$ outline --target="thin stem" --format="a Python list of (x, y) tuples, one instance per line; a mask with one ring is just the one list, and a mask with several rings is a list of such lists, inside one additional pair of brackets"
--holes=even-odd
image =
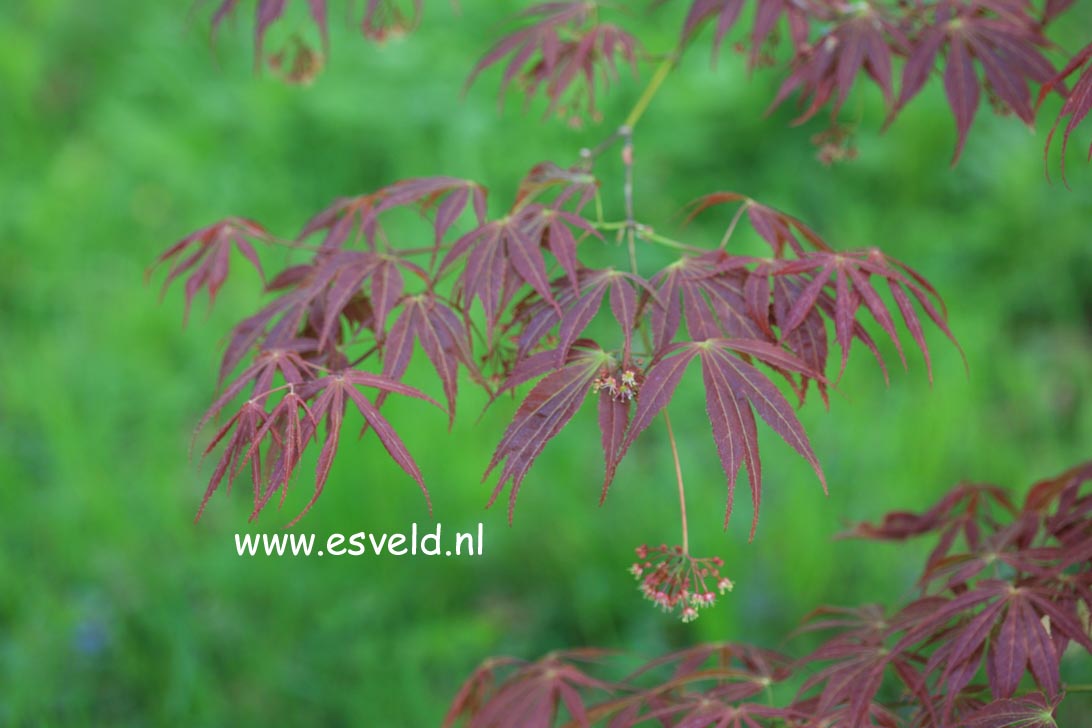
[(635, 276), (639, 276), (637, 262), (634, 231), (632, 227), (626, 230), (627, 245), (630, 262), (631, 273)]
[(616, 131), (592, 148), (584, 148), (580, 150), (580, 155), (582, 159), (587, 165), (590, 168), (593, 161), (599, 157), (621, 137), (620, 131)]
[(639, 227), (637, 232), (641, 238), (650, 242), (689, 253), (699, 255), (707, 253), (707, 249), (687, 244), (658, 234), (646, 227)]
[(313, 253), (317, 253), (323, 250), (322, 246), (305, 244), (297, 240), (291, 240), (274, 235), (270, 235), (260, 239), (265, 243), (294, 250), (299, 250)]
[(626, 221), (630, 225), (635, 224), (634, 197), (634, 160), (632, 127), (625, 126), (620, 129), (623, 139), (622, 159), (625, 173), (623, 191)]
[(625, 172), (623, 191), (626, 221), (625, 234), (630, 262), (631, 271), (634, 275), (638, 275), (635, 240), (635, 229), (637, 224), (635, 218), (634, 191), (634, 160), (632, 127), (627, 124), (620, 128), (618, 132), (623, 140), (622, 158)]
[(726, 231), (719, 244), (718, 250), (724, 250), (734, 232), (745, 209), (747, 209), (751, 204), (749, 200), (748, 200), (739, 207), (732, 219), (729, 226)]
[[(700, 255), (708, 252), (707, 248), (690, 245), (674, 239), (658, 234), (648, 225), (635, 221), (632, 226), (637, 237), (646, 241), (693, 254)], [(632, 225), (626, 221), (605, 221), (593, 224), (596, 229), (604, 231), (627, 231)]]
[(622, 126), (631, 130), (641, 118), (664, 81), (678, 62), (679, 56), (679, 51), (675, 50), (666, 57), (660, 64)]
[(352, 362), (348, 366), (348, 368), (354, 368), (365, 360), (377, 351), (378, 351), (378, 345), (374, 345), (367, 350), (367, 351)]
[(1072, 692), (1092, 692), (1092, 684), (1067, 684), (1063, 687), (1067, 693)]
[(665, 408), (664, 416), (675, 467), (678, 489), (680, 504), (682, 532), (682, 546), (684, 554), (689, 554), (688, 541), (688, 531), (685, 498), (685, 493), (680, 460), (677, 447), (676, 439), (674, 435), (669, 415)]

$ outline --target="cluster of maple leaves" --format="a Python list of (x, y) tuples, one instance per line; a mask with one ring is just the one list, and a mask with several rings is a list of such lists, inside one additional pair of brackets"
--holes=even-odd
[[(984, 96), (999, 114), (1011, 114), (1032, 127), (1040, 104), (1053, 91), (1066, 99), (1047, 141), (1048, 150), (1056, 128), (1065, 117), (1062, 160), (1071, 133), (1092, 108), (1092, 43), (1056, 67), (1048, 56), (1058, 50), (1045, 31), (1072, 8), (1076, 0), (896, 0), (690, 0), (673, 60), (708, 26), (712, 26), (714, 54), (745, 17), (752, 26), (729, 45), (747, 52), (751, 65), (782, 65), (788, 70), (771, 106), (777, 106), (796, 93), (803, 122), (828, 106), (834, 119), (859, 78), (867, 78), (883, 92), (891, 122), (933, 77), (940, 79), (957, 128), (957, 141), (953, 162), (958, 159)], [(547, 114), (558, 113), (574, 121), (582, 117), (600, 118), (596, 108), (596, 83), (608, 84), (624, 64), (638, 73), (638, 62), (652, 57), (623, 26), (602, 19), (612, 13), (627, 19), (617, 4), (590, 0), (559, 0), (532, 5), (515, 17), (521, 25), (490, 48), (472, 73), (471, 81), (486, 69), (503, 63), (502, 91), (513, 84), (530, 98), (540, 92), (549, 98)], [(367, 0), (359, 23), (365, 37), (377, 41), (412, 30), (421, 18), (422, 0)], [(263, 38), (285, 12), (290, 0), (255, 0), (255, 58), (262, 59)], [(307, 0), (307, 9), (321, 33), (324, 47), (328, 44), (328, 0)], [(221, 0), (212, 19), (214, 31), (238, 8), (241, 0)], [(649, 0), (650, 10), (668, 4), (668, 0)], [(1065, 82), (1076, 74), (1078, 79), (1071, 90)]]
[[(393, 458), (424, 489), (423, 475), (399, 436), (380, 412), (391, 393), (422, 399), (455, 414), (460, 373), (497, 396), (534, 381), (497, 446), (487, 470), (500, 469), (493, 499), (510, 483), (509, 516), (531, 464), (590, 398), (597, 398), (605, 466), (603, 498), (625, 453), (670, 401), (690, 364), (700, 365), (715, 443), (728, 480), (727, 525), (738, 471), (747, 470), (757, 522), (762, 480), (755, 413), (823, 475), (791, 403), (769, 377), (783, 379), (801, 404), (811, 384), (826, 398), (829, 338), (840, 348), (843, 368), (853, 341), (860, 341), (884, 364), (875, 340), (858, 319), (866, 310), (903, 355), (894, 317), (899, 316), (929, 363), (920, 312), (951, 337), (937, 293), (914, 271), (874, 249), (840, 254), (797, 219), (734, 193), (716, 193), (696, 202), (691, 216), (717, 205), (732, 205), (770, 247), (769, 258), (728, 254), (724, 245), (694, 248), (654, 275), (586, 267), (581, 261), (585, 245), (604, 245), (599, 221), (583, 216), (598, 187), (588, 170), (544, 164), (532, 170), (506, 214), (490, 219), (485, 187), (453, 178), (414, 178), (363, 196), (340, 199), (309, 221), (292, 245), (305, 249), (311, 260), (281, 270), (266, 286), (274, 299), (233, 328), (220, 366), (223, 390), (201, 422), (201, 429), (242, 402), (212, 436), (205, 453), (222, 450), (204, 498), (249, 470), (256, 516), (279, 490), (283, 496), (309, 442), (322, 441), (312, 504), (326, 483), (348, 408), (356, 409)], [(159, 262), (171, 265), (165, 285), (184, 275), (187, 309), (202, 288), (213, 300), (226, 278), (233, 249), (264, 273), (254, 244), (279, 242), (256, 222), (232, 218), (193, 233), (164, 252)], [(416, 248), (399, 247), (383, 227), (385, 213), (408, 205), (427, 217), (432, 228), (433, 244)], [(442, 390), (444, 405), (401, 380), (418, 349), (432, 365)], [(371, 400), (360, 389), (376, 391)]]
[[(892, 512), (879, 524), (860, 524), (847, 536), (878, 541), (902, 541), (929, 535), (937, 538), (919, 579), (917, 597), (892, 612), (875, 603), (857, 607), (820, 607), (807, 616), (800, 631), (825, 634), (819, 646), (798, 660), (780, 652), (740, 643), (704, 644), (652, 660), (623, 679), (610, 679), (612, 653), (591, 649), (557, 652), (531, 663), (509, 658), (491, 658), (474, 671), (455, 697), (444, 726), (547, 728), (551, 727), (664, 725), (676, 728), (798, 728), (820, 726), (899, 728), (1056, 728), (1055, 711), (1064, 696), (1063, 657), (1092, 652), (1092, 462), (1033, 485), (1021, 506), (1014, 504), (1007, 490), (988, 484), (959, 484), (925, 513)], [(800, 686), (793, 700), (780, 708), (769, 699), (779, 684)]]

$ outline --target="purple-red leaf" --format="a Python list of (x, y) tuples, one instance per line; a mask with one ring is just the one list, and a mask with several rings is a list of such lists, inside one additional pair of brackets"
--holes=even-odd
[(510, 480), (512, 484), (509, 499), (508, 517), (511, 522), (515, 502), (524, 477), (549, 440), (556, 436), (573, 417), (591, 391), (593, 382), (607, 360), (603, 352), (592, 350), (580, 354), (570, 363), (550, 373), (537, 383), (522, 402), (497, 447), (483, 478), (487, 478), (494, 468), (504, 461), (498, 483), (489, 501), (490, 506)]
[(415, 340), (419, 342), (441, 381), (448, 406), (449, 421), (454, 419), (457, 391), (457, 379), (460, 365), (466, 368), (475, 379), (480, 379), (471, 354), (470, 343), (465, 326), (456, 313), (432, 294), (409, 297), (404, 301), (401, 313), (386, 337), (383, 374), (393, 380), (399, 380), (406, 370), (413, 352)]
[(821, 374), (811, 371), (806, 364), (782, 349), (763, 341), (740, 339), (709, 339), (669, 347), (665, 356), (651, 366), (641, 387), (637, 409), (622, 448), (623, 454), (670, 400), (687, 366), (696, 357), (701, 358), (706, 392), (707, 409), (719, 455), (728, 480), (728, 498), (725, 527), (731, 514), (736, 476), (741, 465), (746, 465), (751, 485), (754, 514), (751, 531), (753, 537), (757, 522), (761, 491), (761, 473), (753, 411), (811, 464), (826, 491), (825, 479), (805, 434), (791, 406), (768, 378), (736, 354), (751, 356), (777, 368), (821, 379)]
[[(1049, 152), (1050, 146), (1059, 124), (1066, 115), (1070, 118), (1063, 132), (1062, 149), (1062, 174), (1064, 180), (1065, 172), (1065, 153), (1071, 133), (1088, 115), (1092, 108), (1092, 62), (1092, 43), (1080, 51), (1056, 76), (1047, 81), (1042, 87), (1039, 98), (1040, 105), (1050, 91), (1064, 89), (1064, 82), (1070, 76), (1080, 70), (1080, 77), (1072, 90), (1068, 95), (1064, 104), (1048, 135), (1044, 151), (1044, 158)], [(1092, 159), (1092, 145), (1089, 149), (1089, 158)]]
[(1050, 700), (1040, 693), (1033, 693), (1013, 699), (995, 700), (962, 719), (961, 724), (964, 728), (1059, 728), (1053, 717), (1059, 700)]
[(262, 226), (253, 221), (240, 218), (230, 218), (192, 233), (173, 245), (160, 255), (148, 273), (169, 260), (180, 258), (169, 272), (163, 284), (163, 292), (174, 279), (191, 270), (185, 284), (185, 315), (187, 319), (193, 299), (201, 288), (207, 289), (210, 307), (214, 302), (217, 294), (228, 276), (230, 251), (233, 245), (256, 268), (264, 280), (264, 274), (256, 251), (250, 240), (269, 242), (273, 238)]
[(319, 457), (316, 473), (315, 491), (311, 499), (300, 514), (288, 524), (288, 528), (298, 522), (313, 505), (321, 494), (328, 477), (336, 453), (347, 404), (351, 402), (363, 417), (367, 426), (374, 431), (393, 460), (417, 482), (422, 491), (431, 513), (431, 503), (418, 466), (393, 428), (373, 403), (363, 396), (357, 387), (363, 386), (425, 400), (438, 406), (436, 402), (420, 391), (384, 376), (353, 370), (335, 372), (306, 386), (306, 397), (316, 397), (311, 407), (312, 421), (305, 424), (302, 441), (306, 441), (317, 434), (317, 422), (325, 419), (327, 432)]
[(519, 14), (518, 18), (531, 21), (530, 25), (517, 30), (498, 41), (475, 66), (467, 82), (470, 86), (480, 73), (508, 58), (501, 82), (502, 95), (514, 81), (526, 92), (529, 100), (541, 87), (549, 100), (548, 113), (556, 112), (575, 119), (585, 114), (595, 119), (598, 114), (595, 101), (597, 75), (605, 84), (618, 75), (620, 63), (628, 64), (635, 74), (639, 49), (636, 39), (617, 26), (596, 22), (592, 4), (580, 0), (569, 2), (548, 2), (533, 6)]

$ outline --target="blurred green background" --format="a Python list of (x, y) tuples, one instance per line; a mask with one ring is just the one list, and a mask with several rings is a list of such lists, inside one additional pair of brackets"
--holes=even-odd
[[(1088, 457), (1092, 438), (1092, 172), (1075, 150), (1088, 143), (1088, 127), (1075, 138), (1069, 190), (1043, 177), (1043, 134), (981, 111), (960, 166), (949, 168), (955, 129), (936, 83), (883, 135), (880, 98), (873, 88), (852, 95), (844, 116), (860, 126), (858, 161), (825, 169), (809, 139), (824, 121), (793, 128), (791, 107), (763, 116), (780, 74), (747, 72), (740, 57), (726, 53), (711, 67), (707, 31), (663, 89), (637, 130), (637, 215), (666, 233), (677, 232), (679, 208), (704, 192), (736, 189), (803, 218), (837, 247), (876, 246), (922, 271), (944, 295), (971, 371), (938, 332), (930, 331), (936, 382), (930, 387), (919, 355), (886, 386), (866, 352), (858, 350), (827, 412), (816, 399), (800, 412), (831, 485), (826, 498), (806, 465), (768, 431), (763, 433), (766, 491), (757, 539), (746, 543), (750, 509), (743, 495), (727, 534), (720, 530), (725, 492), (695, 375), (673, 406), (686, 471), (694, 551), (724, 557), (737, 590), (693, 625), (682, 625), (642, 603), (626, 570), (635, 545), (679, 540), (671, 461), (662, 433), (651, 432), (625, 462), (606, 505), (597, 508), (601, 466), (594, 412), (588, 407), (546, 452), (525, 483), (511, 528), (502, 508), (482, 509), (492, 486), (478, 481), (514, 403), (501, 401), (477, 423), (483, 399), (468, 388), (456, 426), (421, 404), (391, 401), (389, 411), (426, 474), (437, 520), (449, 531), (485, 526), (482, 558), (239, 558), (232, 543), (235, 531), (279, 531), (308, 497), (304, 478), (286, 508), (250, 525), (247, 489), (215, 497), (199, 525), (192, 521), (209, 470), (186, 460), (191, 431), (213, 394), (222, 336), (261, 302), (257, 278), (240, 265), (209, 315), (202, 299), (184, 330), (179, 288), (158, 303), (158, 282), (145, 286), (144, 270), (160, 251), (184, 234), (227, 215), (248, 215), (287, 237), (331, 200), (420, 174), (468, 177), (490, 185), (501, 205), (529, 166), (548, 158), (566, 164), (620, 122), (640, 92), (641, 82), (624, 76), (605, 99), (603, 124), (579, 129), (520, 110), (517, 97), (498, 112), (493, 72), (461, 97), (465, 75), (499, 31), (497, 20), (520, 3), (430, 3), (418, 33), (383, 45), (368, 44), (334, 11), (331, 59), (312, 87), (296, 87), (252, 72), (250, 11), (223, 28), (214, 52), (208, 44), (208, 8), (187, 15), (186, 3), (34, 1), (0, 8), (0, 318), (0, 725), (383, 725), (435, 726), (462, 679), (488, 654), (533, 657), (553, 648), (591, 644), (652, 655), (701, 640), (749, 640), (774, 647), (816, 603), (893, 602), (909, 593), (922, 548), (868, 547), (831, 539), (849, 522), (925, 506), (960, 479), (994, 482), (1021, 490)], [(402, 530), (430, 520), (416, 488), (369, 438), (342, 446), (324, 496), (296, 530), (317, 533)], [(686, 5), (677, 2), (650, 19), (637, 12), (627, 20), (652, 52), (670, 49)], [(298, 7), (268, 40), (274, 50), (296, 29), (312, 34)], [(715, 241), (727, 220), (712, 214), (687, 235)], [(604, 194), (617, 213), (617, 172), (608, 163)], [(439, 395), (426, 375), (416, 382)]]

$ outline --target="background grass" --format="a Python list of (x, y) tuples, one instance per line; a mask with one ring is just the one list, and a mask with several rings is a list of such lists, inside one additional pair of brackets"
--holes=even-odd
[[(793, 128), (791, 108), (762, 115), (780, 76), (747, 72), (740, 58), (726, 55), (712, 68), (703, 36), (665, 86), (638, 129), (638, 205), (640, 218), (671, 234), (681, 206), (706, 191), (733, 189), (800, 216), (838, 247), (876, 246), (919, 269), (944, 293), (971, 372), (941, 335), (930, 331), (936, 379), (930, 388), (919, 356), (887, 386), (865, 352), (857, 351), (828, 411), (813, 402), (800, 412), (831, 485), (829, 498), (790, 448), (763, 432), (767, 486), (757, 539), (748, 545), (746, 497), (723, 534), (724, 485), (697, 386), (686, 387), (672, 411), (683, 443), (695, 551), (723, 556), (738, 590), (692, 626), (679, 625), (641, 603), (626, 570), (634, 545), (678, 540), (670, 457), (661, 433), (650, 431), (626, 462), (605, 505), (597, 509), (601, 465), (591, 408), (551, 445), (525, 484), (511, 529), (502, 508), (482, 510), (491, 486), (478, 480), (514, 404), (501, 401), (476, 423), (483, 399), (469, 390), (454, 428), (419, 403), (391, 402), (389, 409), (430, 483), (436, 518), (449, 530), (469, 530), (483, 520), (487, 539), (483, 558), (239, 559), (232, 544), (236, 530), (276, 532), (307, 499), (304, 479), (287, 507), (248, 526), (248, 495), (217, 496), (199, 525), (191, 522), (208, 472), (186, 461), (191, 430), (213, 394), (220, 340), (232, 324), (260, 304), (257, 277), (239, 269), (209, 314), (201, 302), (184, 331), (178, 290), (158, 304), (156, 288), (143, 285), (144, 269), (164, 247), (193, 229), (228, 215), (247, 215), (288, 237), (329, 201), (416, 175), (454, 175), (482, 181), (503, 201), (529, 166), (548, 158), (565, 164), (624, 118), (642, 85), (624, 77), (605, 101), (603, 125), (578, 129), (495, 103), (496, 73), (460, 96), (466, 73), (497, 33), (497, 19), (519, 3), (431, 3), (420, 31), (402, 41), (370, 46), (335, 17), (332, 59), (314, 85), (303, 89), (250, 73), (250, 23), (225, 26), (214, 55), (207, 44), (207, 11), (187, 18), (185, 4), (41, 0), (0, 8), (0, 318), (0, 514), (0, 725), (436, 725), (461, 680), (488, 654), (535, 656), (553, 648), (592, 644), (652, 655), (701, 640), (749, 640), (773, 646), (818, 602), (893, 601), (909, 593), (917, 564), (900, 550), (830, 541), (846, 523), (925, 506), (962, 478), (1023, 488), (1088, 457), (1092, 434), (1092, 245), (1092, 170), (1071, 159), (1072, 192), (1043, 178), (1042, 135), (982, 112), (959, 167), (948, 168), (955, 130), (936, 84), (882, 136), (878, 93), (854, 93), (846, 115), (860, 125), (858, 162), (826, 169), (809, 141), (822, 120)], [(341, 448), (327, 492), (297, 530), (316, 532), (397, 531), (430, 521), (417, 488), (367, 439)], [(653, 51), (670, 48), (684, 7), (630, 20)], [(689, 234), (715, 241), (725, 220), (712, 215)], [(605, 195), (618, 190), (609, 163)]]

